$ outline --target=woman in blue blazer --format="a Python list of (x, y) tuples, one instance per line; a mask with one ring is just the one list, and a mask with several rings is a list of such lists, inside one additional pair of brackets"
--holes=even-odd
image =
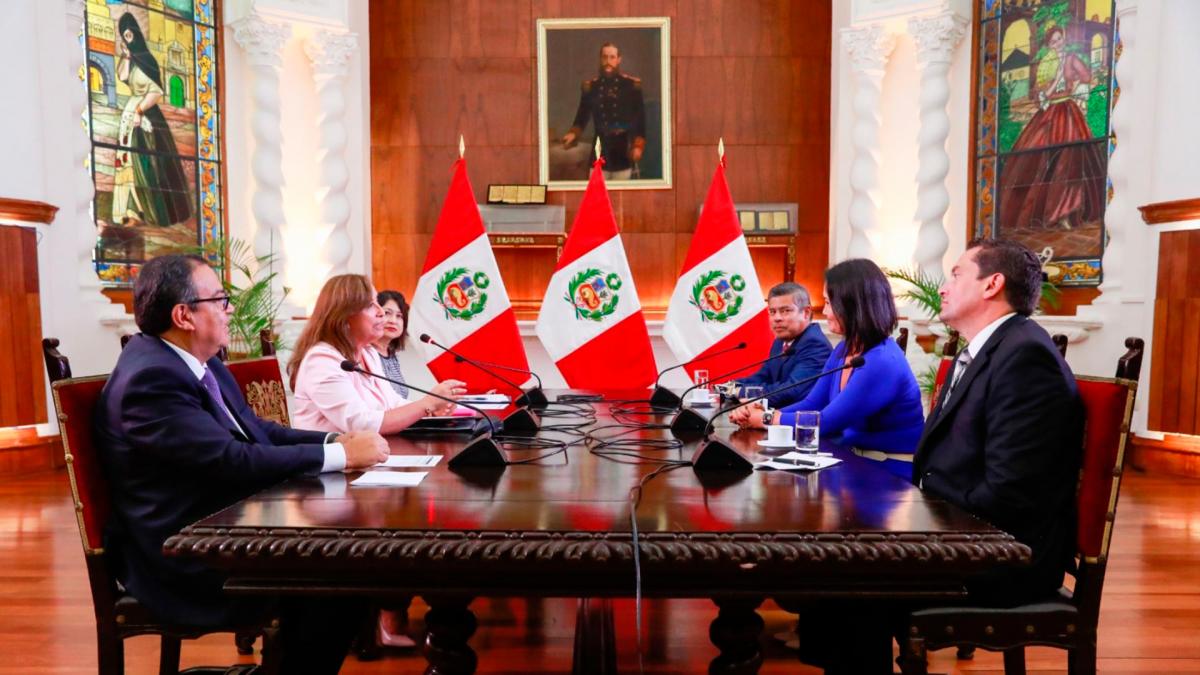
[(833, 266), (825, 274), (824, 313), (831, 331), (845, 338), (834, 348), (824, 370), (839, 367), (861, 354), (865, 361), (863, 366), (828, 375), (820, 379), (804, 399), (767, 416), (760, 407), (750, 406), (737, 410), (731, 419), (742, 426), (761, 428), (767, 423), (793, 425), (796, 411), (821, 411), (820, 433), (857, 449), (887, 453), (885, 464), (889, 471), (905, 479), (911, 478), (911, 458), (920, 438), (924, 423), (919, 387), (902, 351), (890, 336), (897, 326), (897, 314), (890, 286), (884, 274), (872, 261), (853, 258)]

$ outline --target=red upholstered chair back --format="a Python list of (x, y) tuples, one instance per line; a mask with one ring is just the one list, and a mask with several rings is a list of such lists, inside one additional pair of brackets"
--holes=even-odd
[(934, 388), (929, 401), (929, 412), (932, 413), (940, 396), (940, 392), (945, 383), (952, 366), (955, 360), (951, 358), (944, 358), (939, 362), (935, 380)]
[(259, 418), (290, 427), (290, 419), (280, 365), (275, 356), (231, 362), (226, 364), (237, 382), (250, 407)]
[(1085, 428), (1082, 462), (1077, 496), (1078, 518), (1077, 543), (1078, 551), (1085, 561), (1094, 563), (1106, 559), (1111, 538), (1120, 484), (1126, 453), (1137, 383), (1131, 380), (1076, 376), (1078, 390), (1085, 409)]
[(85, 554), (91, 556), (103, 555), (103, 531), (111, 512), (109, 487), (93, 438), (93, 416), (108, 375), (61, 380), (53, 383), (53, 396), (58, 418), (72, 495)]

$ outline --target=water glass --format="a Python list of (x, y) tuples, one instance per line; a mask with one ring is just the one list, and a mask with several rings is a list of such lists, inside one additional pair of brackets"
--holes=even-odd
[(698, 389), (702, 389), (706, 391), (709, 389), (709, 371), (706, 369), (698, 369), (693, 372), (693, 379), (694, 383)]
[(763, 394), (763, 387), (759, 385), (746, 385), (742, 387), (742, 395), (741, 397), (743, 401), (750, 401), (757, 398)]
[(820, 411), (799, 411), (795, 413), (794, 426), (794, 438), (797, 450), (803, 452), (817, 452), (819, 448), (819, 433)]

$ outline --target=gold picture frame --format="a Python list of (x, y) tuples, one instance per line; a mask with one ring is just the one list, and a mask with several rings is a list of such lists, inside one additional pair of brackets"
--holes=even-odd
[[(595, 153), (597, 117), (604, 119), (603, 153), (612, 169), (606, 168), (606, 184), (609, 190), (640, 189), (666, 189), (672, 186), (671, 70), (670, 17), (644, 17), (636, 18), (599, 18), (537, 19), (537, 66), (539, 182), (551, 190), (584, 190)], [(611, 62), (613, 48), (604, 45), (614, 46), (618, 63), (607, 70), (601, 62), (607, 51)]]

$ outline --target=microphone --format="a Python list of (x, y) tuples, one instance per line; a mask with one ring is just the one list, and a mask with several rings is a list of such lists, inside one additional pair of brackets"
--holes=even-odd
[[(542, 390), (542, 382), (540, 377), (532, 371), (499, 364), (474, 360), (459, 353), (439, 343), (426, 333), (422, 333), (419, 337), (420, 342), (432, 345), (455, 357), (457, 362), (464, 362), (501, 381), (518, 391), (522, 391), (522, 395), (513, 401), (515, 406), (522, 407), (545, 407), (549, 402)], [(537, 385), (529, 391), (523, 391), (520, 385), (488, 369), (490, 367), (526, 374), (533, 376), (537, 381)]]
[[(475, 438), (458, 453), (448, 461), (448, 466), (453, 467), (471, 466), (476, 467), (503, 467), (507, 465), (507, 460), (492, 437), (499, 434), (495, 423), (485, 411), (471, 404), (460, 402), (448, 397), (414, 386), (410, 383), (403, 382), (408, 388), (444, 401), (463, 406), (480, 414), (487, 423), (490, 431)], [(355, 372), (396, 384), (400, 382), (387, 377), (371, 372), (360, 367), (351, 359), (341, 361), (341, 369), (348, 372)]]
[(736, 471), (749, 472), (753, 470), (753, 465), (725, 441), (712, 437), (712, 428), (716, 418), (741, 406), (761, 400), (789, 389), (846, 369), (863, 367), (866, 359), (860, 354), (842, 365), (815, 375), (794, 382), (749, 400), (726, 406), (720, 409), (706, 421), (702, 429), (703, 442), (696, 448), (691, 461), (694, 471)]
[[(785, 350), (777, 354), (758, 361), (743, 365), (733, 370), (722, 373), (710, 379), (710, 382), (715, 381), (719, 381), (751, 367), (758, 366), (775, 360), (792, 356), (795, 352), (795, 341)], [(691, 392), (700, 387), (706, 385), (696, 384), (686, 389), (679, 395), (680, 401), (674, 408), (682, 414), (689, 409), (682, 408), (683, 403)]]
[(663, 375), (672, 370), (685, 367), (689, 365), (733, 351), (747, 348), (747, 343), (743, 341), (734, 346), (709, 354), (699, 356), (690, 360), (661, 370), (656, 377), (654, 391), (649, 400), (651, 407), (672, 409), (676, 410), (682, 406), (682, 399), (672, 391), (660, 385)]

